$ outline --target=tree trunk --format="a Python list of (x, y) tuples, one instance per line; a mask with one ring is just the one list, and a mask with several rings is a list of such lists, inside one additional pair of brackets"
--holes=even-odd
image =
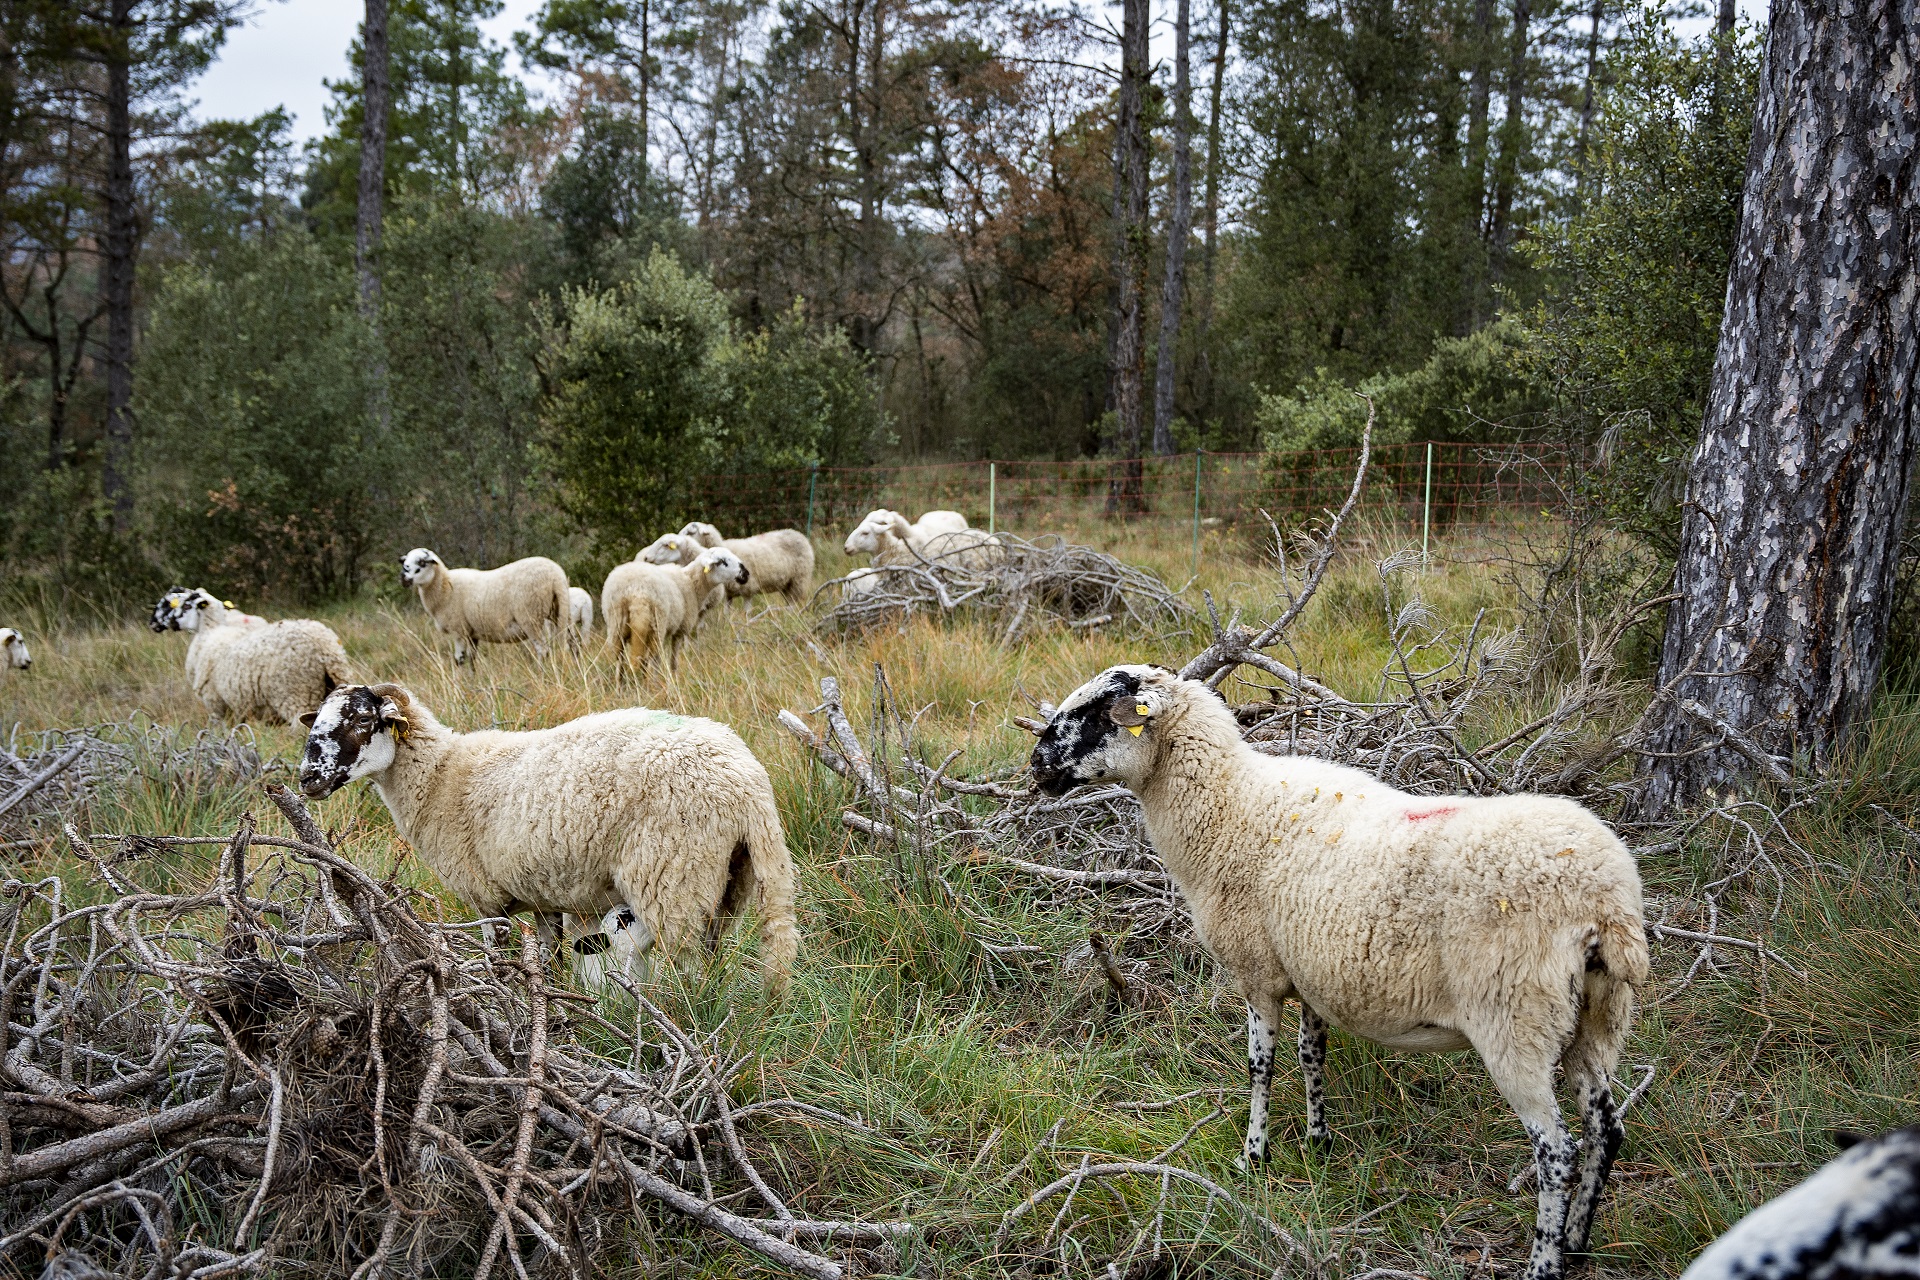
[(1880, 666), (1916, 442), (1916, 369), (1920, 364), (1920, 86), (1920, 0), (1774, 1), (1726, 308), (1700, 443), (1692, 460), (1674, 602), (1668, 612), (1651, 747), (1664, 755), (1650, 760), (1640, 814), (1651, 819), (1750, 774), (1762, 754), (1820, 769), (1831, 763), (1869, 707)]
[(1489, 238), (1488, 215), (1488, 146), (1494, 40), (1493, 27), (1493, 0), (1475, 0), (1469, 45), (1473, 60), (1470, 74), (1466, 166), (1462, 184), (1469, 191), (1461, 243), (1462, 291), (1464, 306), (1458, 332), (1464, 334), (1476, 330), (1486, 321), (1489, 311), (1486, 287), (1486, 245)]
[(363, 33), (362, 101), (363, 113), (358, 180), (356, 231), (356, 256), (361, 314), (371, 323), (377, 321), (381, 284), (377, 269), (383, 223), (385, 154), (390, 103), (387, 0), (366, 0)]
[(1185, 255), (1191, 227), (1191, 93), (1189, 67), (1190, 0), (1177, 0), (1173, 140), (1172, 207), (1169, 217), (1155, 388), (1153, 447), (1156, 454), (1164, 456), (1174, 453), (1172, 426), (1175, 405), (1177, 346), (1185, 294)]
[(1584, 72), (1582, 96), (1574, 153), (1576, 200), (1583, 196), (1587, 182), (1587, 158), (1591, 128), (1597, 101), (1596, 87), (1605, 5), (1604, 0), (1594, 0), (1591, 11)]
[(1512, 213), (1518, 189), (1520, 158), (1527, 142), (1524, 117), (1532, 0), (1514, 0), (1506, 85), (1506, 109), (1500, 135), (1500, 146), (1495, 175), (1494, 205), (1488, 239), (1491, 274), (1497, 280), (1502, 273), (1512, 234)]
[(1719, 0), (1716, 24), (1716, 43), (1714, 91), (1716, 96), (1715, 107), (1717, 112), (1720, 97), (1724, 95), (1726, 80), (1731, 65), (1732, 41), (1736, 19), (1736, 0)]
[(1144, 293), (1148, 163), (1143, 113), (1149, 18), (1147, 0), (1124, 0), (1121, 78), (1116, 129), (1117, 200), (1116, 239), (1116, 317), (1113, 365), (1114, 405), (1118, 420), (1118, 453), (1129, 461), (1119, 469), (1109, 490), (1108, 511), (1133, 513), (1143, 509), (1139, 455), (1144, 418)]
[(1212, 386), (1209, 339), (1214, 300), (1217, 226), (1218, 220), (1222, 105), (1225, 65), (1229, 42), (1231, 0), (1217, 0), (1218, 12), (1209, 110), (1207, 163), (1203, 218), (1202, 285), (1196, 316), (1196, 380), (1203, 417), (1212, 404)]
[(101, 489), (111, 508), (113, 531), (124, 535), (131, 527), (134, 506), (131, 485), (132, 421), (131, 416), (135, 266), (138, 231), (131, 158), (131, 67), (134, 0), (111, 0), (106, 65), (106, 133), (108, 147), (102, 277), (102, 302), (107, 322), (105, 359), (106, 447)]

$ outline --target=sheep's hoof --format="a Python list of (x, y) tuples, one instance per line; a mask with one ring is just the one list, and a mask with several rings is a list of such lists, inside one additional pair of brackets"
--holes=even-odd
[(1331, 1153), (1333, 1146), (1333, 1139), (1330, 1133), (1308, 1133), (1305, 1138), (1304, 1145), (1307, 1150), (1319, 1155), (1325, 1155)]
[(1269, 1158), (1268, 1154), (1264, 1149), (1256, 1153), (1243, 1150), (1242, 1154), (1235, 1159), (1235, 1166), (1241, 1173), (1251, 1173), (1267, 1163)]

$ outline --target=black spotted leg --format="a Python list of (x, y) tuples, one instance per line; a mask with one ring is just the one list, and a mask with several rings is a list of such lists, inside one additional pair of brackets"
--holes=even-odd
[(1307, 1141), (1310, 1146), (1323, 1149), (1331, 1145), (1331, 1132), (1325, 1116), (1325, 1068), (1327, 1056), (1327, 1022), (1303, 1000), (1300, 1004), (1298, 1040), (1298, 1058), (1307, 1111)]
[(1271, 1085), (1274, 1073), (1279, 1002), (1273, 1000), (1257, 1001), (1249, 999), (1247, 1016), (1250, 1099), (1249, 1119), (1241, 1164), (1250, 1168), (1265, 1161), (1267, 1157), (1267, 1117)]

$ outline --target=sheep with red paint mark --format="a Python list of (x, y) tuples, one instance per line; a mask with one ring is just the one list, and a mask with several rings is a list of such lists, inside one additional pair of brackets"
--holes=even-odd
[[(1356, 769), (1310, 758), (1267, 756), (1245, 744), (1230, 708), (1208, 687), (1160, 667), (1117, 665), (1080, 687), (1061, 704), (1032, 754), (1033, 776), (1042, 790), (1056, 796), (1081, 783), (1122, 782), (1140, 799), (1147, 833), (1191, 910), (1197, 935), (1229, 972), (1247, 1001), (1252, 1100), (1243, 1156), (1250, 1165), (1266, 1155), (1266, 1111), (1281, 1004), (1291, 998), (1301, 1005), (1299, 1045), (1310, 1141), (1328, 1142), (1322, 1083), (1328, 1024), (1393, 1048), (1426, 1051), (1476, 1050), (1532, 1138), (1540, 1188), (1528, 1280), (1556, 1280), (1566, 1251), (1582, 1251), (1623, 1130), (1609, 1088), (1649, 964), (1637, 867), (1627, 848), (1595, 815), (1569, 799), (1539, 795), (1425, 798), (1399, 791)], [(1582, 1112), (1585, 1143), (1576, 1148), (1553, 1090), (1556, 1068), (1564, 1072)]]

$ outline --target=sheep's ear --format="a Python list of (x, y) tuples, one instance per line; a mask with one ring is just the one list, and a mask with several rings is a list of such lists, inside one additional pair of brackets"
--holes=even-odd
[(1117, 725), (1128, 729), (1137, 736), (1142, 728), (1151, 720), (1153, 709), (1150, 703), (1138, 695), (1123, 693), (1115, 696), (1109, 704), (1108, 715), (1110, 720)]
[(1869, 1135), (1855, 1131), (1840, 1129), (1836, 1129), (1830, 1135), (1836, 1149), (1842, 1153), (1867, 1140)]
[(317, 711), (310, 711), (298, 717), (299, 722), (305, 727), (311, 729), (315, 723), (317, 718)]

